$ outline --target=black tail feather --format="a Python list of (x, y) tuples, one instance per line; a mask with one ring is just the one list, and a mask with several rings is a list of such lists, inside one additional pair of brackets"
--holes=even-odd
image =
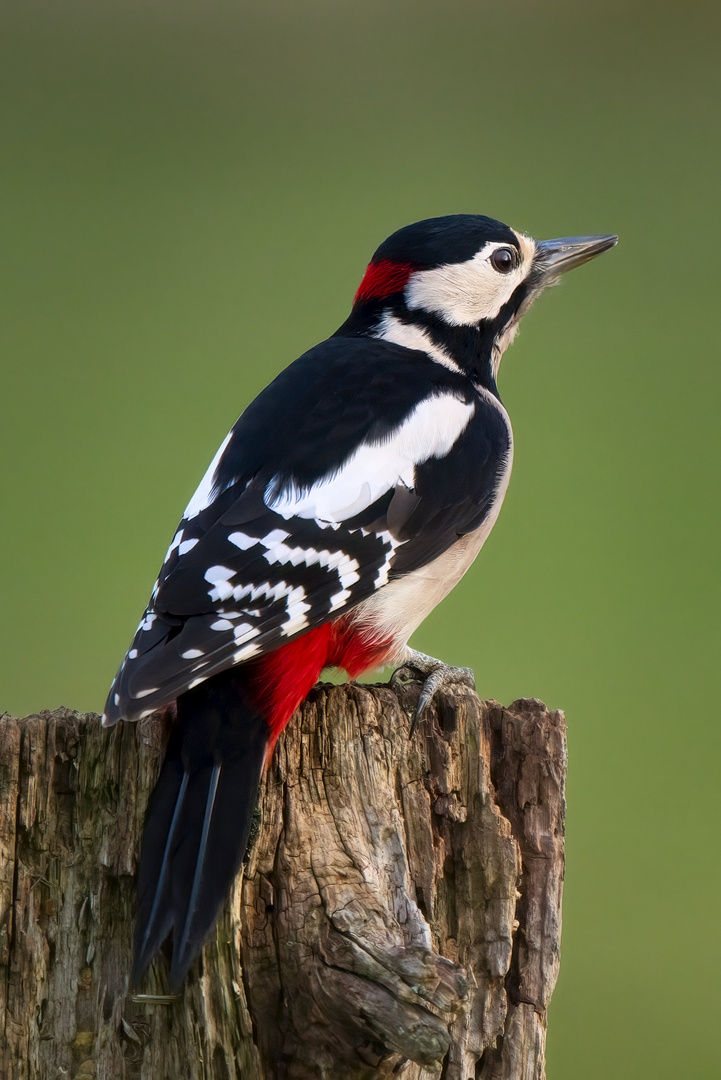
[(205, 858), (208, 845), (208, 839), (218, 785), (222, 766), (217, 764), (213, 767), (208, 788), (208, 792), (201, 836), (198, 848), (196, 863), (186, 917), (179, 943), (173, 950), (173, 968), (182, 964), (191, 941), (191, 934), (204, 870)]
[(151, 797), (143, 835), (139, 871), (132, 982), (137, 984), (160, 946), (172, 934), (171, 986), (179, 987), (214, 921), (243, 859), (269, 735), (266, 721), (251, 705), (243, 689), (241, 672), (230, 670), (211, 679), (178, 698), (178, 717), (157, 784)]

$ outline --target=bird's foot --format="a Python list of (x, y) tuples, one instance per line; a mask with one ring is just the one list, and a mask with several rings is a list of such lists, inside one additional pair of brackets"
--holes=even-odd
[(419, 723), (438, 690), (452, 686), (465, 685), (475, 690), (475, 681), (472, 669), (464, 667), (453, 667), (423, 653), (413, 650), (408, 650), (408, 656), (404, 663), (395, 670), (390, 679), (390, 685), (394, 688), (407, 682), (422, 680), (422, 688), (408, 738), (412, 738)]

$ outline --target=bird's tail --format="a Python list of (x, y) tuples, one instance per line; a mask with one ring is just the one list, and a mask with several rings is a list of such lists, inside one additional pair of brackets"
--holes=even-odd
[(179, 697), (177, 718), (158, 781), (151, 797), (146, 818), (139, 864), (132, 982), (136, 985), (163, 942), (171, 936), (170, 986), (179, 987), (216, 918), (242, 860), (257, 799), (259, 782), (270, 735), (267, 723), (251, 702), (237, 669), (224, 672)]

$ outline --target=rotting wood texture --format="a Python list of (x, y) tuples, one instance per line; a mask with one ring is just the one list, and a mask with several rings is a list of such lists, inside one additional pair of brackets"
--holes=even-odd
[(317, 686), (281, 738), (262, 788), (261, 812), (245, 869), (180, 997), (162, 1003), (151, 998), (164, 992), (164, 960), (158, 960), (137, 992), (127, 991), (133, 904), (133, 876), (147, 798), (157, 774), (168, 723), (156, 718), (103, 731), (96, 716), (61, 710), (19, 720), (0, 717), (0, 1017), (0, 1076), (12, 1080), (237, 1080), (362, 1080), (390, 1076), (423, 1080), (543, 1080), (547, 1005), (558, 974), (566, 753), (564, 717), (531, 698), (504, 708), (461, 688), (439, 695), (429, 718), (409, 742), (409, 718), (419, 688)]

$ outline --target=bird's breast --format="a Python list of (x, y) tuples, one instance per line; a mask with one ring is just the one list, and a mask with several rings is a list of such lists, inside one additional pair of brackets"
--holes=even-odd
[(441, 555), (425, 565), (391, 581), (354, 609), (349, 616), (359, 633), (390, 643), (385, 662), (390, 664), (402, 660), (407, 641), (420, 624), (457, 584), (476, 558), (496, 522), (510, 481), (513, 451), (511, 442), (488, 512), (477, 529), (462, 536)]

